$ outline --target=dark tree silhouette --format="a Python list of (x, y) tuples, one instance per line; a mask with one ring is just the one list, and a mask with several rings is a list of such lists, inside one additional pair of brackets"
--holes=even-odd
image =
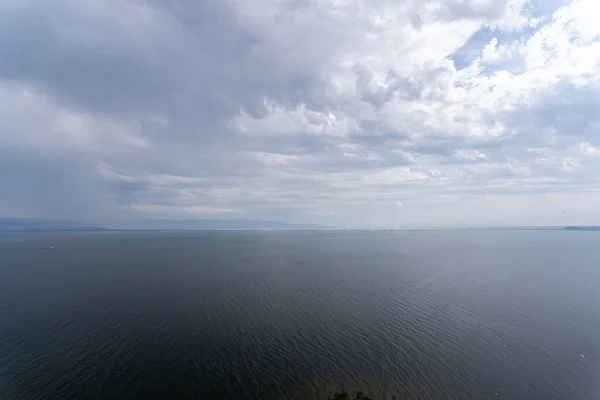
[(371, 398), (365, 395), (361, 392), (357, 392), (355, 397), (351, 397), (351, 396), (347, 391), (344, 391), (336, 393), (335, 392), (334, 396), (329, 398), (329, 400), (372, 400)]

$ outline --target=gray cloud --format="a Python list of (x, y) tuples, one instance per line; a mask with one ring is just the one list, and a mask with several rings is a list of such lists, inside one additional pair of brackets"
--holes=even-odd
[[(378, 226), (426, 223), (550, 223), (555, 208), (589, 204), (588, 216), (600, 220), (593, 203), (600, 149), (597, 137), (599, 80), (593, 27), (580, 11), (594, 4), (589, 0), (570, 1), (551, 18), (557, 8), (511, 0), (470, 1), (432, 0), (425, 2), (360, 1), (349, 3), (258, 0), (245, 1), (59, 1), (4, 2), (0, 9), (0, 208), (5, 215), (44, 216), (98, 220), (146, 217), (188, 218), (227, 215), (340, 225)], [(519, 204), (531, 211), (531, 218), (503, 210), (498, 203)], [(558, 50), (561, 35), (570, 28), (567, 63)], [(471, 220), (466, 209), (479, 210)]]

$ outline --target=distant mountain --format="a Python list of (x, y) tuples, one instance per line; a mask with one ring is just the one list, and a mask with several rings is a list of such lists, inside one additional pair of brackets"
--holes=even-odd
[(191, 219), (181, 220), (158, 219), (154, 220), (142, 220), (119, 224), (114, 227), (118, 229), (145, 230), (316, 230), (324, 228), (317, 225), (309, 224), (296, 224), (274, 221), (248, 220), (232, 219)]
[(94, 231), (103, 230), (105, 229), (95, 226), (89, 226), (83, 223), (72, 221), (63, 220), (41, 219), (8, 218), (0, 218), (0, 231)]
[(0, 218), (0, 232), (5, 231), (89, 231), (116, 230), (318, 230), (327, 229), (317, 225), (307, 224), (295, 224), (276, 221), (222, 219), (190, 219), (184, 220), (152, 219), (115, 223), (106, 223), (101, 226), (94, 226), (81, 222), (65, 220), (45, 219), (5, 218)]
[(600, 226), (568, 226), (564, 228), (565, 230), (580, 231), (600, 231)]

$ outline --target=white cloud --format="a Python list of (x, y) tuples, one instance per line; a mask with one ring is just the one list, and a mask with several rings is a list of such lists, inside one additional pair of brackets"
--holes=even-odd
[(600, 148), (595, 147), (591, 145), (587, 142), (582, 142), (580, 145), (580, 150), (583, 155), (592, 156), (600, 156)]
[(240, 210), (228, 209), (211, 206), (198, 205), (181, 207), (172, 205), (140, 204), (133, 204), (132, 207), (135, 211), (141, 212), (154, 217), (160, 217), (166, 215), (174, 215), (186, 217), (202, 217), (218, 215), (227, 215), (244, 213)]

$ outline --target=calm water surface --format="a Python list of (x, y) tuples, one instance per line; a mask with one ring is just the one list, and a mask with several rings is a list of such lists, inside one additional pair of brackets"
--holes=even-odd
[(600, 399), (600, 232), (530, 231), (434, 231), (428, 232), (260, 232), (0, 234), (0, 399), (320, 399), (339, 388), (361, 389), (377, 399)]

